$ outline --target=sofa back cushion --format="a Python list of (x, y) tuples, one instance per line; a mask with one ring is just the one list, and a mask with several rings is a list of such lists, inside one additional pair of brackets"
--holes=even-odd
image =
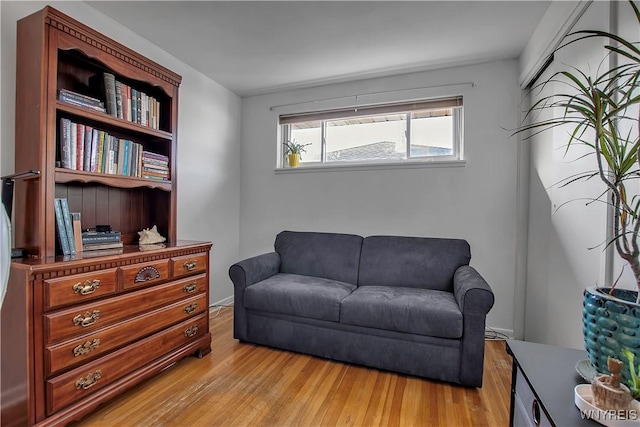
[(453, 291), (453, 279), (454, 273), (458, 267), (469, 264), (471, 258), (470, 247), (466, 240), (456, 239), (428, 238), (389, 236), (369, 236), (363, 240), (358, 286), (390, 286), (409, 287), (447, 291)]
[(281, 257), (280, 273), (296, 274), (324, 278), (348, 283), (356, 285), (358, 281), (358, 268), (363, 237), (349, 234), (283, 231), (276, 236), (275, 245), (275, 250)]

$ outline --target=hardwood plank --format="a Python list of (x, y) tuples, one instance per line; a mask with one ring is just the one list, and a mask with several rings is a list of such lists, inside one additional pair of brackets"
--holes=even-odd
[(232, 338), (233, 308), (223, 308), (219, 315), (210, 319), (212, 337), (212, 353), (201, 359), (189, 358), (180, 361), (170, 369), (130, 390), (86, 417), (77, 426), (242, 426), (494, 426), (508, 424), (510, 396), (511, 360), (502, 341), (486, 341), (484, 384), (481, 389), (469, 388), (392, 373), (249, 344), (241, 344)]

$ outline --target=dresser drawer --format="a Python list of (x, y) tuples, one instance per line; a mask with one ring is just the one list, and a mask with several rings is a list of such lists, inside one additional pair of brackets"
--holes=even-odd
[(514, 415), (514, 426), (528, 426), (535, 427), (540, 426), (549, 427), (553, 425), (546, 416), (540, 402), (536, 398), (519, 368), (516, 377), (516, 383)]
[(87, 360), (153, 333), (167, 326), (206, 311), (208, 303), (206, 294), (200, 294), (137, 317), (132, 318), (103, 329), (98, 330), (94, 333), (66, 341), (57, 345), (45, 347), (45, 376), (56, 372)]
[(66, 305), (88, 301), (115, 293), (116, 291), (117, 278), (116, 273), (117, 269), (111, 269), (45, 280), (44, 283), (44, 298), (45, 302), (44, 307), (47, 310)]
[(159, 261), (150, 263), (136, 264), (130, 266), (122, 267), (124, 289), (129, 289), (148, 285), (161, 282), (169, 278), (169, 259)]
[(188, 342), (201, 336), (206, 333), (208, 318), (207, 314), (202, 314), (151, 336), (147, 338), (82, 366), (62, 375), (52, 378), (46, 382), (46, 410), (48, 415), (84, 398), (101, 389), (137, 369)]
[(206, 253), (177, 257), (171, 258), (173, 277), (178, 277), (200, 273), (206, 271), (208, 260), (208, 254)]
[(140, 314), (179, 299), (205, 291), (207, 285), (205, 274), (195, 277), (139, 290), (135, 292), (58, 311), (44, 315), (45, 344), (49, 344), (64, 338), (79, 334), (83, 335), (113, 323), (122, 319)]

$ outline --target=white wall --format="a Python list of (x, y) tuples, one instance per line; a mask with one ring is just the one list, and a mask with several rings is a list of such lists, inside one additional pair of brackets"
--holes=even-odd
[(214, 243), (211, 258), (211, 301), (215, 302), (232, 295), (232, 286), (227, 273), (229, 265), (238, 258), (239, 248), (240, 117), (241, 113), (241, 101), (239, 97), (146, 40), (82, 2), (23, 2), (1, 1), (1, 39), (0, 132), (1, 144), (0, 175), (14, 173), (14, 113), (12, 107), (15, 103), (16, 21), (38, 10), (48, 4), (179, 74), (183, 77), (180, 89), (178, 139), (178, 238), (183, 239), (210, 241)]
[[(274, 236), (283, 229), (356, 233), (361, 235), (386, 234), (465, 238), (472, 247), (472, 263), (485, 277), (495, 292), (497, 302), (487, 318), (489, 325), (509, 332), (513, 330), (515, 259), (517, 144), (505, 129), (514, 129), (518, 124), (519, 97), (517, 61), (498, 61), (490, 63), (381, 78), (243, 98), (240, 251), (242, 258), (273, 250)], [(276, 174), (277, 113), (270, 110), (271, 106), (368, 93), (393, 91), (455, 84), (474, 81), (474, 86), (449, 87), (450, 96), (464, 92), (464, 124), (466, 165), (462, 167), (429, 167), (413, 169), (357, 170)]]
[[(525, 330), (524, 339), (531, 341), (580, 348), (584, 348), (581, 315), (583, 289), (592, 286), (609, 286), (605, 271), (606, 211), (603, 203), (587, 204), (587, 199), (596, 197), (604, 191), (603, 185), (596, 179), (571, 185), (564, 188), (556, 185), (564, 178), (576, 173), (595, 169), (595, 159), (591, 158), (575, 161), (580, 155), (580, 149), (573, 149), (565, 156), (564, 148), (568, 140), (568, 128), (557, 128), (533, 138), (531, 142), (530, 209), (526, 298)], [(605, 53), (602, 40), (591, 40), (572, 45), (559, 51), (550, 67), (542, 77), (547, 78), (555, 72), (573, 67), (593, 72), (599, 67), (607, 68), (608, 62), (601, 63)], [(574, 29), (609, 29), (609, 2), (593, 2), (579, 20)], [(633, 29), (632, 37), (637, 41), (637, 23), (633, 23), (631, 9), (625, 3), (619, 3), (621, 22)], [(534, 100), (553, 93), (566, 93), (566, 87), (556, 83), (546, 89), (544, 94), (535, 95)]]

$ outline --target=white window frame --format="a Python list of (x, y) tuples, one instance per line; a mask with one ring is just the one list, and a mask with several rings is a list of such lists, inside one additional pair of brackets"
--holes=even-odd
[[(278, 125), (280, 137), (279, 143), (277, 171), (299, 171), (325, 169), (331, 169), (383, 167), (418, 167), (427, 165), (448, 166), (464, 166), (463, 147), (464, 114), (462, 96), (449, 97), (408, 102), (406, 103), (393, 103), (353, 108), (279, 115)], [(406, 132), (407, 138), (406, 159), (391, 160), (387, 159), (375, 160), (326, 162), (326, 122), (333, 120), (347, 117), (370, 116), (378, 112), (388, 110), (396, 114), (406, 114)], [(452, 108), (453, 144), (453, 154), (446, 156), (424, 156), (410, 157), (411, 133), (411, 111)], [(286, 151), (281, 148), (284, 142), (291, 140), (291, 122), (315, 121), (321, 121), (321, 160), (317, 162), (305, 162), (294, 168), (286, 167)]]

